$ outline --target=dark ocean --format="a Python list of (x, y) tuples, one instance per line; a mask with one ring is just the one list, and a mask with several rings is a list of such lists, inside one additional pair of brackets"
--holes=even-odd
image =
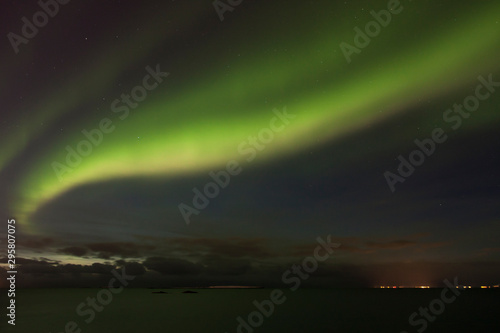
[[(53, 333), (76, 333), (80, 332), (105, 333), (172, 332), (176, 333), (215, 332), (223, 333), (280, 332), (310, 333), (315, 332), (465, 332), (500, 332), (500, 289), (476, 289), (462, 290), (448, 305), (441, 300), (442, 289), (301, 289), (294, 292), (284, 288), (279, 304), (269, 303), (271, 289), (191, 289), (197, 293), (185, 294), (182, 289), (162, 289), (166, 294), (155, 293), (150, 289), (125, 289), (108, 299), (104, 292), (99, 295), (106, 305), (96, 304), (96, 310), (86, 303), (88, 297), (95, 298), (102, 289), (25, 289), (16, 292), (16, 326), (8, 325), (4, 309), (0, 326), (0, 332)], [(413, 326), (409, 321), (410, 316), (421, 308), (427, 308), (432, 304), (435, 314), (428, 310), (429, 320), (417, 313), (413, 319)], [(3, 305), (7, 304), (6, 290), (2, 290), (1, 300)], [(255, 301), (263, 307), (258, 313)], [(450, 299), (454, 296), (449, 293), (445, 296)], [(80, 315), (76, 311), (80, 305)]]

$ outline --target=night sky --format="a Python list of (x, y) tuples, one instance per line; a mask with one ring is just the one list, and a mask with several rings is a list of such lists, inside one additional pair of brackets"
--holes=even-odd
[[(282, 1), (246, 0), (222, 13), (211, 1), (70, 1), (64, 5), (28, 38), (23, 37), (23, 16), (33, 23), (33, 15), (42, 9), (36, 1), (5, 1), (1, 12), (0, 83), (0, 207), (1, 229), (0, 276), (5, 276), (7, 219), (16, 218), (18, 281), (20, 287), (97, 286), (108, 280), (113, 268), (122, 267), (137, 277), (130, 286), (282, 285), (282, 273), (314, 252), (319, 237), (341, 244), (303, 286), (334, 287), (387, 285), (438, 285), (446, 278), (473, 285), (500, 283), (500, 153), (500, 4), (496, 0), (474, 1)], [(365, 26), (381, 11), (392, 10), (391, 18), (377, 16), (384, 24), (366, 35)], [(207, 187), (212, 198), (196, 199)]]

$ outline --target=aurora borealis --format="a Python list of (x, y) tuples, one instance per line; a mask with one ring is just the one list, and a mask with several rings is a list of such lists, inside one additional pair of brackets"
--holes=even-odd
[[(89, 284), (100, 282), (92, 265), (136, 265), (138, 285), (276, 284), (283, 266), (310, 254), (318, 236), (332, 235), (341, 246), (338, 255), (325, 262), (311, 285), (431, 284), (456, 274), (473, 284), (498, 283), (500, 276), (498, 233), (500, 188), (498, 168), (500, 91), (493, 92), (455, 131), (443, 121), (443, 112), (473, 93), (480, 76), (500, 82), (500, 6), (499, 2), (401, 1), (402, 10), (358, 53), (353, 53), (348, 63), (340, 45), (344, 43), (355, 45), (356, 26), (362, 30), (374, 18), (370, 12), (386, 9), (388, 1), (244, 1), (220, 19), (211, 1), (73, 1), (66, 4), (16, 54), (8, 38), (4, 38), (0, 56), (2, 109), (0, 123), (0, 210), (3, 219), (14, 218), (18, 221), (18, 242), (21, 267), (20, 283), (30, 286)], [(438, 126), (444, 129), (448, 139), (392, 194), (383, 173), (397, 170), (399, 155), (407, 156), (415, 148), (414, 139), (427, 139)], [(242, 169), (187, 226), (177, 206), (193, 201), (193, 191), (211, 181), (209, 173), (224, 170), (229, 161), (237, 160)], [(295, 118), (248, 162), (237, 148), (269, 125), (277, 110), (285, 110)], [(29, 18), (41, 8), (35, 1), (21, 4), (12, 1), (6, 8), (2, 35), (21, 34), (23, 15)], [(76, 151), (89, 132), (104, 127), (109, 129), (73, 166), (67, 163), (68, 151)], [(68, 168), (62, 174), (54, 171), (55, 162)], [(70, 278), (78, 267), (79, 279)], [(138, 91), (148, 94), (137, 101)]]

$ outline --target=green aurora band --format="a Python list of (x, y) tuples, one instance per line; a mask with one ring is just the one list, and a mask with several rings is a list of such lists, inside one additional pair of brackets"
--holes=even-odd
[[(353, 62), (348, 65), (338, 45), (344, 41), (353, 45), (353, 22), (334, 23), (325, 18), (314, 25), (297, 28), (299, 36), (291, 36), (287, 41), (269, 33), (268, 39), (273, 41), (274, 52), (252, 45), (240, 45), (237, 59), (222, 58), (218, 67), (207, 69), (188, 83), (182, 83), (183, 72), (160, 62), (162, 71), (171, 72), (169, 77), (122, 121), (107, 108), (100, 118), (95, 116), (80, 123), (40, 154), (19, 183), (14, 212), (29, 230), (34, 231), (32, 216), (39, 208), (78, 186), (117, 178), (138, 177), (169, 177), (186, 173), (201, 173), (223, 167), (231, 159), (241, 159), (237, 151), (238, 144), (268, 125), (274, 108), (285, 108), (297, 118), (259, 154), (257, 161), (263, 162), (334, 139), (353, 131), (360, 130), (419, 104), (421, 100), (439, 96), (473, 83), (479, 73), (486, 75), (500, 69), (498, 48), (493, 48), (500, 39), (500, 30), (497, 21), (500, 3), (479, 6), (475, 12), (461, 12), (460, 23), (454, 26), (429, 28), (417, 41), (403, 40), (399, 32), (419, 23), (419, 18), (407, 9), (392, 18), (392, 23), (381, 31), (361, 53), (352, 55)], [(100, 96), (98, 92), (111, 82), (134, 61), (148, 53), (154, 47), (150, 46), (141, 54), (130, 55), (125, 59), (117, 54), (123, 49), (114, 52), (115, 61), (107, 57), (88, 70), (89, 76), (73, 80), (73, 86), (93, 80), (101, 83), (89, 91), (79, 91), (74, 97), (57, 91), (37, 109), (37, 117), (27, 126), (33, 128), (42, 119), (52, 122), (83, 100)], [(116, 128), (112, 133), (104, 135), (103, 142), (69, 174), (59, 181), (52, 167), (54, 160), (64, 164), (67, 144), (74, 148), (83, 139), (82, 130), (97, 128), (101, 118), (111, 118)], [(12, 145), (4, 151), (0, 160), (5, 165), (19, 147)], [(234, 39), (238, 28), (231, 32), (222, 31), (213, 38)], [(490, 122), (499, 116), (494, 114), (470, 122)], [(404, 6), (420, 6), (423, 13), (428, 5), (414, 2)], [(357, 25), (361, 27), (370, 20), (370, 16), (363, 16)], [(268, 96), (274, 102), (267, 105), (259, 103)], [(38, 133), (31, 132), (28, 142), (36, 139)], [(169, 84), (177, 79), (181, 81), (180, 85)], [(322, 35), (311, 33), (318, 30), (319, 24)], [(136, 83), (143, 82), (139, 72)], [(160, 36), (150, 44), (159, 44)], [(230, 76), (225, 69), (230, 63)]]

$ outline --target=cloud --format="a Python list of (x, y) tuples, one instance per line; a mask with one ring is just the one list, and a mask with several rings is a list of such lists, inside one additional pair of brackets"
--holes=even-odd
[(86, 245), (91, 251), (95, 252), (98, 258), (107, 259), (114, 257), (128, 258), (133, 257), (137, 258), (142, 256), (141, 251), (148, 250), (152, 250), (156, 247), (149, 245), (141, 245), (136, 243), (126, 242), (109, 242), (107, 243), (94, 243)]
[(205, 274), (215, 276), (233, 276), (242, 275), (249, 272), (252, 269), (250, 260), (246, 259), (223, 258), (219, 256), (210, 255), (202, 259), (201, 263), (205, 268)]
[(245, 238), (233, 237), (227, 239), (205, 238), (178, 238), (170, 240), (171, 244), (176, 245), (181, 249), (192, 251), (207, 252), (211, 254), (237, 258), (243, 257), (266, 258), (271, 256), (272, 254), (268, 248), (266, 240), (261, 238)]
[(84, 248), (86, 247), (73, 246), (72, 247), (68, 247), (58, 250), (59, 253), (62, 253), (71, 255), (79, 257), (81, 257), (88, 253), (88, 249)]
[[(174, 286), (206, 286), (216, 284), (230, 284), (286, 287), (282, 280), (282, 274), (296, 264), (300, 264), (301, 260), (293, 260), (285, 262), (255, 262), (245, 259), (226, 258), (214, 256), (205, 256), (198, 263), (176, 258), (150, 257), (143, 262), (119, 260), (113, 263), (93, 263), (88, 265), (72, 264), (62, 264), (58, 262), (23, 258), (18, 258), (20, 262), (18, 280), (19, 287), (35, 286), (40, 287), (99, 287), (105, 285), (112, 276), (111, 271), (124, 267), (127, 274), (140, 277), (134, 281), (134, 286), (146, 287), (151, 285)], [(500, 271), (500, 262), (494, 261), (477, 263), (469, 262), (433, 262), (419, 261), (411, 262), (397, 261), (381, 264), (345, 264), (328, 261), (319, 263), (318, 268), (304, 283), (303, 287), (370, 287), (381, 284), (408, 285), (433, 284), (439, 286), (444, 279), (458, 276), (460, 281), (465, 284), (498, 284), (498, 275)], [(5, 277), (5, 269), (0, 266), (0, 277)], [(1, 258), (0, 262), (5, 263), (7, 258)]]
[(39, 237), (35, 236), (23, 235), (23, 239), (21, 244), (23, 247), (40, 250), (43, 249), (47, 248), (55, 243), (54, 239), (50, 237)]
[[(142, 264), (137, 262), (129, 262), (122, 260), (118, 261), (114, 264), (94, 262), (88, 265), (74, 264), (61, 264), (60, 262), (52, 261), (40, 260), (18, 257), (15, 262), (18, 263), (18, 285), (21, 287), (29, 287), (33, 286), (42, 287), (98, 287), (106, 284), (112, 276), (112, 271), (124, 267), (127, 274), (138, 276), (145, 274), (146, 270)], [(0, 278), (6, 271), (1, 266), (0, 268)], [(0, 263), (6, 263), (8, 258), (0, 258)]]
[(153, 270), (162, 274), (167, 275), (189, 275), (198, 274), (202, 272), (203, 268), (200, 264), (195, 264), (191, 262), (186, 260), (173, 258), (155, 257), (151, 257), (146, 259), (143, 263), (144, 266), (150, 270)]
[[(390, 236), (374, 237), (368, 239), (365, 237), (332, 237), (332, 241), (341, 244), (335, 251), (350, 255), (350, 260), (364, 259), (367, 255), (379, 257), (385, 255), (386, 251), (393, 251), (394, 254), (407, 255), (413, 255), (418, 253), (422, 253), (428, 250), (447, 246), (453, 243), (448, 241), (430, 242), (421, 239), (431, 235), (427, 233), (416, 233), (407, 236), (403, 239), (394, 239)], [(309, 243), (295, 245), (291, 247), (290, 256), (301, 257), (311, 256), (318, 243), (308, 242)]]
[(37, 276), (41, 275), (52, 274), (57, 274), (62, 273), (61, 266), (54, 265), (53, 263), (45, 261), (40, 261), (28, 259), (21, 258), (17, 258), (15, 262), (19, 265), (18, 270), (24, 274), (28, 274)]
[(373, 249), (369, 249), (353, 245), (343, 244), (341, 244), (337, 250), (340, 251), (351, 253), (364, 254), (371, 254), (376, 252), (376, 250), (372, 248)]
[(146, 273), (146, 269), (142, 263), (134, 262), (127, 262), (123, 260), (119, 260), (115, 263), (120, 267), (124, 267), (127, 274), (130, 274), (136, 276), (142, 275)]
[(384, 242), (386, 243), (380, 242), (366, 242), (365, 244), (368, 248), (379, 249), (399, 249), (403, 248), (417, 245), (417, 242), (413, 241), (403, 240), (394, 240), (396, 241)]

